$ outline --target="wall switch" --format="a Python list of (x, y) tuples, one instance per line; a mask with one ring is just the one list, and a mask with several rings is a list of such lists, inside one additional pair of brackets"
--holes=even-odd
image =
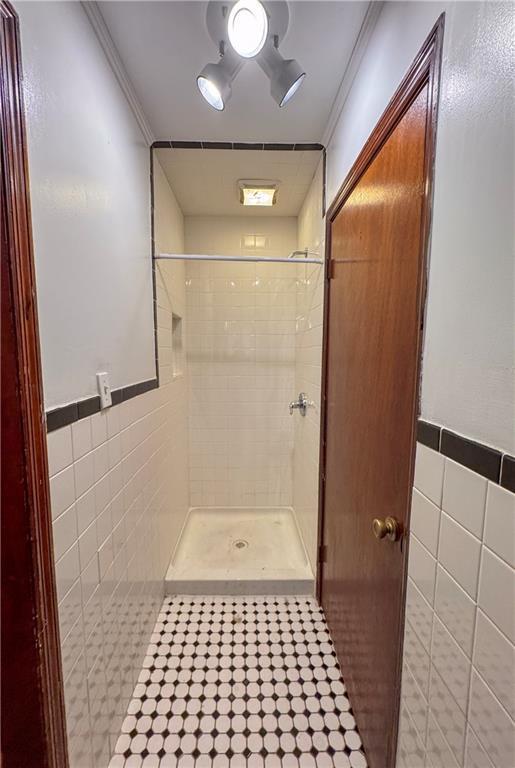
[(109, 382), (109, 376), (107, 372), (96, 373), (98, 390), (100, 397), (100, 406), (102, 410), (112, 405), (111, 388)]

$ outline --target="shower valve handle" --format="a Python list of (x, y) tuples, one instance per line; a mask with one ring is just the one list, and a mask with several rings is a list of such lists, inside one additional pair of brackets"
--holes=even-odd
[(298, 397), (298, 401), (291, 401), (289, 405), (289, 411), (290, 415), (293, 415), (294, 409), (298, 409), (303, 417), (306, 415), (307, 407), (313, 404), (312, 402), (308, 400), (305, 393), (301, 392)]

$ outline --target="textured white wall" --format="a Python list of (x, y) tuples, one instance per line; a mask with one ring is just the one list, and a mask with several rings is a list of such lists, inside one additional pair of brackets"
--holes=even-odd
[(514, 408), (514, 295), (513, 226), (514, 152), (513, 59), (510, 55), (514, 13), (511, 4), (486, 2), (472, 3), (389, 2), (385, 3), (328, 147), (328, 198), (330, 202), (440, 13), (446, 11), (441, 97), (438, 131), (430, 274), (422, 388), (422, 417), (507, 451), (515, 451)]
[(46, 3), (18, 2), (15, 7), (20, 16), (28, 137), (30, 184), (46, 409), (96, 394), (96, 371), (108, 371), (113, 389), (155, 377), (150, 241), (149, 150), (79, 2)]

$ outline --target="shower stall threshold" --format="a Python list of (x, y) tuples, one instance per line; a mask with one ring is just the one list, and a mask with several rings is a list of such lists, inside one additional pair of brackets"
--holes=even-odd
[(315, 581), (298, 527), (293, 509), (289, 507), (252, 507), (244, 508), (199, 507), (190, 509), (165, 578), (165, 593), (169, 595), (179, 594), (226, 595), (268, 595), (273, 594), (310, 595), (314, 593)]

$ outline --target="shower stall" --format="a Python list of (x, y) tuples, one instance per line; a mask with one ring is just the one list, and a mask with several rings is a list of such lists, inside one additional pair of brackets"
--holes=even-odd
[[(322, 168), (320, 152), (269, 152), (275, 171), (286, 177), (279, 194), (292, 198), (285, 215), (236, 209), (218, 212), (218, 199), (234, 191), (228, 188), (191, 207), (185, 187), (184, 164), (189, 163), (189, 185), (197, 167), (204, 177), (216, 172), (220, 154), (225, 155), (233, 176), (248, 176), (255, 152), (223, 152), (162, 149), (154, 153), (154, 212), (158, 355), (161, 386), (177, 387), (183, 393), (180, 438), (172, 436), (171, 463), (178, 462), (182, 470), (171, 490), (170, 513), (170, 562), (165, 581), (167, 594), (313, 594), (317, 556), (318, 470), (323, 288)], [(298, 407), (300, 393), (305, 394), (305, 407)]]

